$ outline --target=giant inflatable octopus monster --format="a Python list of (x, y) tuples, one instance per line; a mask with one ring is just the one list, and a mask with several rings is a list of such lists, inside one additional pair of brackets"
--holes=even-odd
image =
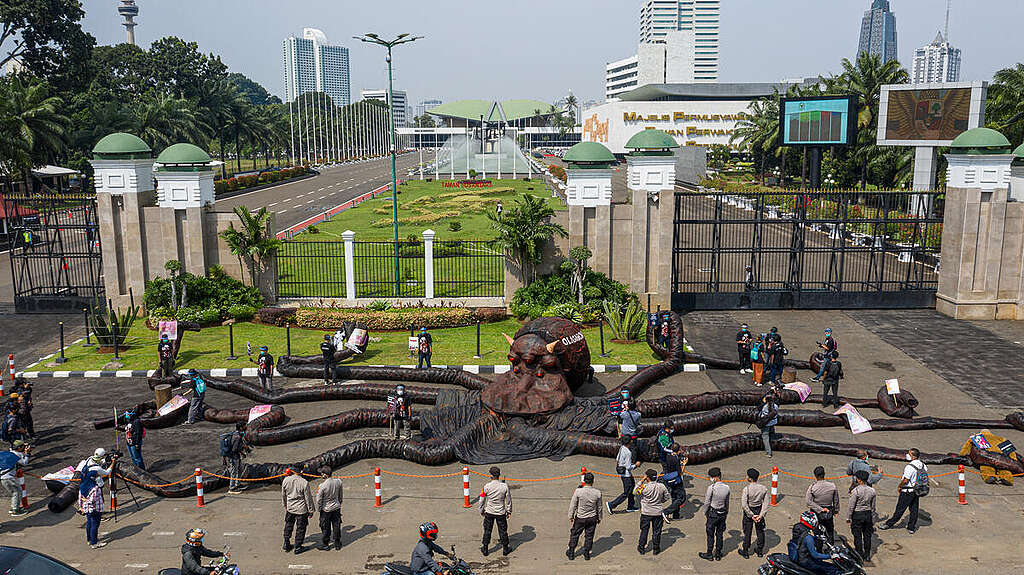
[[(680, 370), (686, 360), (702, 362), (713, 368), (737, 369), (738, 363), (685, 352), (682, 320), (672, 313), (670, 343), (666, 348), (656, 344), (649, 326), (647, 342), (662, 361), (642, 369), (603, 396), (583, 397), (574, 394), (592, 375), (589, 350), (577, 323), (558, 318), (541, 318), (524, 325), (509, 341), (509, 370), (491, 379), (457, 369), (344, 366), (336, 369), (337, 378), (442, 384), (447, 387), (406, 386), (406, 395), (412, 402), (433, 406), (419, 409), (411, 424), (421, 432), (422, 440), (364, 439), (353, 441), (311, 458), (296, 462), (245, 464), (243, 476), (253, 478), (279, 476), (289, 466), (309, 473), (324, 465), (333, 469), (367, 458), (399, 458), (428, 466), (456, 462), (479, 464), (583, 454), (614, 458), (619, 447), (609, 403), (626, 386), (635, 399), (653, 384)], [(393, 390), (393, 383), (363, 383), (268, 391), (246, 381), (209, 378), (209, 387), (275, 406), (248, 426), (245, 436), (251, 445), (274, 445), (356, 429), (389, 426), (386, 409), (363, 408), (286, 426), (282, 404), (317, 401), (362, 399), (384, 401)], [(672, 422), (676, 436), (706, 431), (731, 422), (754, 422), (763, 392), (751, 389), (637, 400), (645, 421), (640, 436), (651, 437), (666, 419)], [(891, 418), (870, 420), (875, 431), (947, 429), (1024, 429), (1024, 412), (1012, 413), (1002, 420), (952, 419), (916, 417), (917, 400), (907, 389), (892, 397), (881, 388), (874, 399), (842, 399), (858, 408), (878, 408)], [(795, 434), (779, 433), (774, 450), (851, 456), (863, 448), (875, 459), (902, 460), (905, 451), (881, 446), (827, 442)], [(760, 433), (750, 432), (683, 447), (691, 464), (704, 464), (762, 448)], [(975, 449), (964, 453), (923, 453), (921, 459), (928, 464), (973, 465), (1024, 473), (1022, 462), (996, 453)], [(847, 426), (846, 418), (814, 410), (780, 409), (779, 426), (812, 428)], [(277, 370), (289, 377), (319, 379), (324, 371), (315, 359), (281, 357)], [(184, 419), (184, 411), (156, 417), (153, 405), (142, 404), (144, 425), (151, 429), (173, 425)], [(138, 484), (159, 485), (169, 482), (126, 463), (121, 465), (121, 475)], [(207, 407), (206, 419), (224, 423), (246, 419), (247, 411), (219, 410)], [(191, 482), (173, 486), (147, 488), (161, 496), (184, 497), (196, 492)], [(640, 441), (637, 450), (641, 460), (657, 461), (652, 441)], [(800, 404), (798, 393), (787, 390), (781, 393), (780, 404)], [(217, 489), (227, 481), (208, 477), (205, 489)], [(113, 426), (112, 418), (94, 421), (97, 428)], [(59, 511), (64, 491), (50, 505)], [(789, 362), (796, 367), (808, 369), (808, 362)], [(821, 401), (814, 394), (807, 401)]]

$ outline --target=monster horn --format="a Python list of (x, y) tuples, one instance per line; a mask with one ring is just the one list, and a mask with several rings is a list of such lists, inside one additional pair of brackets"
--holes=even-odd
[(556, 347), (558, 343), (558, 341), (556, 340), (546, 344), (546, 348), (549, 353), (554, 353)]
[(505, 339), (506, 339), (510, 346), (514, 344), (514, 339), (507, 334), (503, 333), (502, 335), (504, 335)]

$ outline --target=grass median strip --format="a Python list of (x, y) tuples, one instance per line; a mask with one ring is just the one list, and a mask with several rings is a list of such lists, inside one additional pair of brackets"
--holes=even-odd
[[(228, 326), (204, 327), (201, 332), (186, 332), (177, 364), (182, 369), (242, 368), (251, 366), (246, 356), (246, 341), (250, 342), (255, 350), (261, 345), (268, 345), (272, 354), (277, 357), (286, 353), (286, 329), (252, 323), (239, 323), (234, 326), (234, 352), (238, 359), (227, 360), (229, 349)], [(476, 325), (432, 330), (434, 349), (432, 363), (440, 365), (507, 365), (508, 345), (502, 334), (514, 335), (522, 324), (512, 318), (499, 322), (481, 324), (481, 358), (473, 358), (476, 351)], [(382, 341), (371, 341), (365, 354), (346, 361), (342, 365), (397, 365), (415, 363), (416, 359), (408, 353), (408, 331), (398, 332), (371, 332), (370, 336)], [(594, 364), (651, 364), (660, 361), (645, 343), (626, 344), (612, 343), (606, 337), (605, 348), (610, 357), (600, 358), (600, 341), (598, 327), (584, 329)], [(120, 353), (123, 370), (156, 369), (156, 332), (147, 328), (140, 322), (133, 327), (126, 342), (129, 347)], [(59, 369), (73, 371), (100, 370), (114, 358), (112, 353), (98, 353), (95, 348), (76, 345), (65, 349), (66, 361)], [(291, 328), (292, 351), (294, 355), (319, 355), (319, 345), (326, 331)], [(28, 367), (26, 371), (45, 370), (43, 363)]]

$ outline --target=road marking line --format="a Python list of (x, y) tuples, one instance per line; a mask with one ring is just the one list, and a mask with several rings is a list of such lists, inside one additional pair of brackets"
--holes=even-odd
[(314, 199), (313, 199), (306, 201), (305, 204), (313, 203), (312, 202), (316, 200)]
[(125, 568), (134, 569), (141, 569), (146, 568), (150, 565), (147, 563), (129, 563), (125, 565)]
[(278, 213), (283, 213), (289, 210), (286, 209), (284, 209), (277, 212)]
[(225, 532), (224, 531), (223, 536), (227, 537), (230, 536), (245, 536), (247, 532)]
[(312, 565), (294, 564), (289, 564), (288, 567), (289, 569), (300, 570), (306, 570), (311, 569), (314, 567)]
[(153, 536), (173, 536), (175, 532), (171, 531), (156, 531), (158, 532), (153, 532)]
[(266, 207), (272, 207), (278, 205), (278, 202), (273, 202), (275, 203), (271, 203)]

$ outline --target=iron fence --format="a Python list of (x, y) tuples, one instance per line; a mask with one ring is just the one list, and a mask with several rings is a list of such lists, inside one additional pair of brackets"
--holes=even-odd
[(942, 194), (937, 192), (842, 192), (722, 194), (718, 193), (675, 193), (673, 248), (673, 306), (688, 309), (726, 309), (736, 307), (771, 308), (932, 307), (937, 283), (942, 227)]
[(504, 281), (505, 259), (503, 254), (492, 247), (488, 241), (470, 240), (444, 240), (434, 242), (434, 264), (435, 296), (440, 297), (501, 297), (504, 293)]

